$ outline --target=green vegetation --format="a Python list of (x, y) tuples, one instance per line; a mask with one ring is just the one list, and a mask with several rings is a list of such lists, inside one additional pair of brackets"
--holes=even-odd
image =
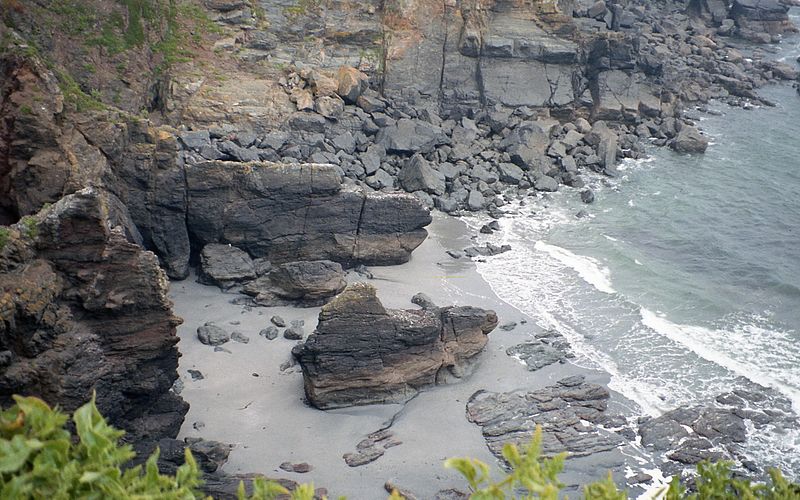
[(190, 454), (186, 453), (186, 464), (180, 467), (174, 477), (159, 474), (157, 467), (158, 454), (154, 453), (147, 461), (144, 469), (140, 466), (123, 471), (119, 468), (135, 456), (130, 445), (119, 446), (118, 442), (123, 433), (108, 425), (95, 406), (94, 400), (78, 409), (72, 418), (79, 441), (73, 442), (70, 434), (64, 427), (67, 422), (67, 416), (50, 408), (38, 398), (14, 396), (16, 404), (0, 414), (0, 497), (17, 499), (30, 498), (146, 498), (185, 499), (194, 498), (199, 483), (196, 463)]
[[(78, 439), (74, 441), (66, 427), (68, 417), (36, 397), (14, 396), (15, 405), (0, 413), (0, 498), (13, 499), (53, 498), (58, 499), (144, 499), (186, 500), (204, 498), (198, 489), (201, 484), (197, 464), (189, 451), (185, 451), (185, 464), (179, 467), (174, 476), (160, 474), (157, 467), (158, 451), (152, 454), (144, 464), (122, 471), (121, 467), (136, 456), (131, 446), (118, 444), (124, 432), (111, 427), (98, 411), (94, 399), (76, 410), (71, 419)], [(270, 500), (289, 493), (284, 487), (258, 478), (253, 485), (252, 500)], [(313, 486), (306, 485), (291, 494), (291, 500), (313, 500)], [(243, 500), (247, 498), (242, 484), (238, 497)]]
[(0, 251), (2, 251), (8, 243), (10, 239), (10, 229), (6, 227), (0, 227)]
[(105, 109), (105, 105), (99, 100), (99, 93), (92, 92), (92, 95), (86, 94), (72, 76), (67, 72), (63, 70), (56, 71), (61, 91), (64, 97), (65, 102), (71, 104), (78, 112), (94, 110), (101, 110)]
[(297, 2), (294, 6), (286, 7), (284, 9), (284, 15), (291, 20), (296, 20), (298, 17), (318, 12), (321, 6), (321, 0), (297, 0)]
[(38, 222), (36, 218), (32, 216), (23, 216), (20, 221), (24, 229), (24, 235), (31, 239), (35, 239), (38, 235)]
[[(26, 499), (41, 498), (59, 498), (163, 499), (184, 500), (204, 498), (200, 490), (202, 483), (197, 465), (187, 448), (184, 463), (173, 476), (160, 474), (157, 467), (158, 449), (148, 458), (145, 465), (121, 470), (135, 455), (130, 445), (119, 445), (124, 432), (111, 427), (99, 412), (93, 399), (75, 411), (72, 421), (77, 440), (66, 429), (68, 417), (36, 397), (13, 396), (16, 404), (5, 410), (0, 409), (0, 498)], [(557, 478), (564, 466), (566, 454), (544, 459), (541, 455), (542, 430), (537, 428), (532, 441), (523, 452), (509, 443), (503, 448), (503, 456), (512, 470), (498, 482), (491, 479), (489, 465), (474, 459), (454, 458), (446, 461), (445, 466), (459, 471), (468, 482), (473, 500), (539, 499), (557, 500), (563, 487)], [(775, 500), (800, 499), (800, 485), (787, 482), (778, 470), (770, 471), (771, 480), (764, 484), (733, 478), (729, 462), (715, 464), (701, 463), (697, 468), (696, 492), (689, 494), (676, 479), (656, 497), (668, 500)], [(301, 485), (290, 493), (280, 485), (257, 477), (253, 482), (253, 492), (248, 498), (244, 484), (240, 484), (238, 494), (240, 500), (271, 500), (288, 497), (292, 500), (313, 500), (314, 485)], [(583, 498), (594, 500), (626, 500), (628, 493), (618, 490), (609, 473), (606, 479), (584, 487)], [(9, 229), (0, 227), (0, 249), (7, 241)], [(394, 491), (389, 500), (401, 500), (402, 496)]]

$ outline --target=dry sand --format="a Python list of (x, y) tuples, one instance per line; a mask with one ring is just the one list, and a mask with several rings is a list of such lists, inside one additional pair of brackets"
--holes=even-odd
[[(479, 428), (465, 419), (465, 403), (476, 390), (503, 391), (541, 388), (569, 375), (582, 374), (591, 382), (607, 384), (607, 374), (559, 363), (532, 373), (504, 353), (508, 347), (527, 340), (536, 329), (531, 320), (496, 296), (467, 259), (455, 260), (446, 254), (447, 249), (461, 249), (472, 244), (464, 224), (457, 219), (436, 214), (429, 229), (430, 237), (414, 252), (410, 262), (398, 266), (370, 268), (383, 305), (393, 308), (414, 308), (409, 299), (422, 290), (438, 305), (472, 305), (496, 310), (501, 323), (526, 320), (509, 333), (496, 328), (471, 377), (455, 384), (430, 388), (405, 405), (376, 405), (323, 412), (305, 404), (299, 366), (281, 373), (279, 366), (290, 358), (290, 351), (295, 342), (280, 337), (270, 342), (257, 333), (270, 324), (268, 319), (277, 313), (287, 321), (303, 318), (307, 335), (313, 331), (320, 308), (256, 307), (251, 309), (229, 302), (240, 295), (223, 293), (217, 288), (197, 284), (193, 278), (172, 283), (171, 294), (176, 314), (185, 320), (179, 328), (181, 358), (179, 373), (185, 385), (182, 395), (191, 405), (179, 437), (195, 436), (236, 445), (224, 470), (229, 473), (259, 472), (271, 477), (284, 477), (328, 488), (332, 495), (345, 495), (352, 500), (373, 500), (387, 497), (382, 485), (389, 479), (416, 493), (421, 498), (432, 498), (437, 490), (448, 488), (466, 489), (466, 484), (456, 472), (443, 468), (442, 461), (451, 456), (471, 456), (497, 466), (485, 444)], [(384, 456), (369, 464), (353, 468), (346, 465), (341, 455), (355, 451), (357, 443), (397, 415), (392, 429), (402, 444), (387, 450)], [(603, 475), (610, 467), (620, 471), (623, 457), (619, 452), (608, 452), (590, 457), (568, 460), (566, 482), (574, 485)], [(248, 345), (231, 341), (222, 346), (232, 353), (218, 352), (196, 340), (196, 328), (209, 320), (231, 332), (239, 331), (250, 337)], [(310, 463), (314, 469), (307, 474), (287, 473), (277, 467), (285, 461)], [(201, 371), (205, 378), (194, 381), (186, 371), (192, 369)], [(348, 282), (366, 280), (357, 274), (349, 274)], [(615, 405), (626, 404), (614, 394)]]

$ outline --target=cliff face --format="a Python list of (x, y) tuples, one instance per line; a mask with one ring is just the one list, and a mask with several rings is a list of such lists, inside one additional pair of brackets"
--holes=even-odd
[[(101, 410), (135, 437), (175, 434), (186, 407), (169, 389), (176, 376), (175, 319), (164, 296), (165, 279), (158, 265), (172, 278), (186, 278), (191, 257), (208, 244), (233, 244), (253, 257), (279, 263), (325, 259), (347, 265), (403, 263), (424, 239), (432, 205), (445, 211), (501, 209), (507, 189), (554, 191), (562, 184), (583, 188), (579, 174), (587, 169), (614, 175), (616, 158), (637, 153), (637, 140), (652, 139), (684, 151), (703, 151), (708, 142), (676, 112), (682, 104), (710, 99), (758, 99), (754, 89), (772, 78), (796, 79), (796, 67), (750, 60), (724, 43), (729, 35), (769, 43), (791, 28), (784, 3), (772, 0), (721, 2), (716, 0), (591, 2), (586, 0), (518, 1), (216, 0), (111, 2), (77, 0), (9, 2), (0, 28), (0, 223), (7, 226), (29, 215), (10, 230), (0, 226), (2, 304), (0, 331), (0, 397), (16, 392), (34, 393), (71, 410), (97, 389)], [(380, 307), (381, 332), (412, 331), (412, 341), (398, 346), (405, 354), (393, 359), (381, 346), (369, 345), (368, 362), (418, 368), (380, 397), (401, 399), (473, 355), (493, 322), (486, 311), (388, 312)], [(343, 323), (335, 315), (322, 317), (319, 331), (299, 353), (307, 376), (307, 394), (321, 406), (367, 401), (343, 359), (327, 364), (326, 352), (337, 347), (337, 329), (365, 332), (357, 317)], [(465, 317), (470, 320), (467, 344), (449, 345), (447, 323)], [(413, 341), (436, 347), (435, 362), (417, 357)], [(379, 381), (388, 371), (361, 374)]]
[(188, 405), (169, 390), (177, 377), (176, 327), (181, 321), (171, 313), (171, 304), (166, 296), (168, 283), (153, 254), (143, 250), (137, 242), (139, 236), (124, 207), (114, 196), (89, 187), (65, 197), (39, 214), (25, 219), (8, 231), (0, 255), (0, 286), (2, 309), (0, 313), (0, 399), (3, 405), (9, 404), (11, 394), (35, 394), (70, 411), (82, 404), (96, 391), (98, 407), (111, 422), (129, 432), (129, 438), (137, 442), (177, 434)]

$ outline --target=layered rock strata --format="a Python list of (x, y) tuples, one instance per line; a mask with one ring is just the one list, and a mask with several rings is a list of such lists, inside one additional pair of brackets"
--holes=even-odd
[(245, 163), (210, 161), (186, 166), (186, 228), (193, 242), (202, 247), (209, 243), (226, 242), (246, 251), (253, 257), (264, 257), (274, 264), (305, 260), (329, 260), (347, 264), (395, 264), (407, 261), (411, 252), (428, 236), (424, 228), (432, 220), (429, 212), (414, 198), (402, 193), (375, 193), (343, 184), (341, 176), (331, 164)]
[(464, 376), (475, 357), (487, 343), (487, 335), (498, 325), (495, 312), (472, 307), (451, 307), (417, 310), (387, 310), (377, 298), (375, 287), (365, 283), (355, 283), (322, 308), (317, 328), (306, 342), (295, 347), (293, 353), (303, 369), (305, 393), (310, 404), (323, 409), (357, 405), (406, 401), (422, 388)]
[(111, 423), (126, 430), (130, 440), (139, 443), (177, 434), (189, 405), (170, 390), (177, 377), (178, 357), (176, 327), (182, 321), (173, 315), (167, 295), (168, 283), (155, 255), (140, 248), (140, 237), (125, 208), (116, 197), (93, 188), (85, 188), (60, 200), (37, 215), (26, 218), (7, 232), (0, 252), (0, 405), (10, 404), (12, 394), (35, 395), (70, 412), (87, 401), (96, 392), (98, 407)]

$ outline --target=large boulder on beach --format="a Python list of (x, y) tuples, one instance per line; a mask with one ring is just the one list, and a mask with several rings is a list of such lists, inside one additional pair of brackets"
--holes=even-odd
[(669, 143), (670, 147), (677, 152), (682, 153), (703, 153), (706, 151), (709, 142), (707, 138), (700, 133), (695, 127), (684, 125), (674, 140)]
[(430, 153), (436, 146), (448, 143), (449, 139), (445, 134), (442, 129), (424, 121), (402, 118), (393, 125), (381, 128), (374, 141), (388, 152), (401, 154)]
[(303, 307), (312, 307), (322, 305), (329, 299), (342, 291), (346, 285), (344, 270), (339, 263), (326, 260), (317, 260), (313, 261), (301, 261), (279, 264), (273, 267), (270, 272), (242, 286), (242, 293), (253, 297), (256, 304), (264, 306), (293, 305)]
[(197, 328), (197, 337), (200, 342), (206, 345), (213, 346), (218, 346), (228, 342), (231, 338), (231, 335), (223, 329), (212, 322), (208, 322)]
[(200, 254), (200, 263), (198, 277), (199, 282), (206, 284), (218, 286), (224, 290), (255, 278), (257, 274), (252, 260), (248, 254), (238, 248), (228, 244), (213, 244), (205, 245)]
[(331, 261), (323, 260), (319, 261), (304, 261), (281, 264), (275, 267), (269, 274), (269, 278), (275, 287), (278, 295), (289, 299), (313, 301), (330, 297), (340, 293), (346, 287), (345, 275), (341, 265)]
[(321, 309), (317, 328), (306, 342), (295, 347), (293, 353), (303, 370), (305, 392), (310, 404), (323, 409), (368, 404), (406, 401), (424, 387), (467, 375), (473, 361), (488, 341), (487, 336), (497, 325), (497, 315), (492, 311), (467, 306), (430, 309), (398, 310), (386, 309), (377, 297), (375, 287), (366, 283), (354, 283)]

